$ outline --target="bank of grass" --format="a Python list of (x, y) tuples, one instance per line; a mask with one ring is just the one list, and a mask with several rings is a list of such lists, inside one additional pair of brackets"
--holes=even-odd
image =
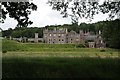
[[(60, 51), (64, 51), (62, 52), (69, 51), (72, 52), (70, 51), (79, 52), (101, 52), (101, 49), (92, 48), (94, 49), (88, 48), (76, 48), (77, 44), (51, 44), (37, 43), (20, 43), (16, 41), (3, 39), (2, 42), (2, 47), (3, 51), (34, 51), (32, 52), (39, 51), (54, 51), (52, 52), (57, 51), (57, 52)], [(107, 48), (106, 50), (105, 48), (105, 52), (116, 52), (119, 50), (111, 49)]]
[(22, 56), (22, 57), (26, 56), (33, 57), (38, 56), (49, 57), (53, 56), (51, 57), (117, 57), (118, 55), (118, 50), (108, 48), (104, 49), (88, 48), (76, 48), (76, 45), (74, 44), (51, 44), (35, 43), (20, 43), (12, 40), (8, 40), (4, 39), (3, 42), (3, 49), (2, 47), (4, 54), (5, 52), (4, 56), (6, 57), (7, 56)]
[(20, 51), (24, 50), (27, 50), (27, 46), (26, 46), (23, 44), (16, 41), (4, 39), (2, 41), (2, 50), (5, 51), (17, 51), (22, 50)]
[[(3, 65), (2, 63), (3, 69), (2, 73), (3, 78), (20, 78), (18, 79), (27, 78), (42, 78), (40, 79), (47, 78), (84, 78), (88, 80), (89, 79), (93, 80), (94, 78), (97, 79), (107, 79), (107, 80), (111, 79), (115, 80), (119, 79), (119, 65), (120, 61), (119, 59), (117, 50), (111, 49), (105, 49), (105, 51), (101, 51), (100, 49), (79, 48), (76, 48), (74, 44), (50, 44), (32, 43), (21, 43), (14, 41), (7, 40), (3, 40), (3, 50), (5, 50), (8, 52), (3, 54)], [(63, 47), (66, 46), (68, 47)]]
[(12, 51), (23, 51), (34, 50), (32, 51), (36, 50), (35, 51), (39, 49), (50, 48), (74, 48), (75, 46), (75, 44), (51, 44), (37, 43), (21, 43), (11, 40), (9, 40), (3, 39), (3, 43), (2, 41), (3, 45), (3, 50)]

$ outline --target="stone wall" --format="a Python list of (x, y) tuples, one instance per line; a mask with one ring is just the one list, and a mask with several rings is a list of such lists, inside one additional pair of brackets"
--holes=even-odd
[(49, 30), (47, 29), (43, 31), (43, 38), (45, 43), (55, 44), (53, 43), (58, 44), (72, 43), (70, 44), (74, 43), (72, 44), (80, 43), (81, 40), (83, 43), (83, 39), (82, 41), (84, 34), (81, 34), (81, 38), (79, 33), (78, 35), (75, 31), (72, 31), (68, 32), (66, 28), (62, 28), (58, 29), (56, 28), (53, 30)]

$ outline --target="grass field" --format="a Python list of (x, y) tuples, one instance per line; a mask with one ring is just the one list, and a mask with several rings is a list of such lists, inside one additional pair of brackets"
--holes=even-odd
[(3, 51), (7, 51), (3, 53), (3, 78), (83, 78), (90, 79), (92, 80), (93, 78), (104, 79), (110, 79), (117, 80), (119, 77), (119, 63), (120, 63), (118, 54), (119, 54), (118, 50), (113, 49), (109, 49), (107, 48), (103, 50), (104, 49), (99, 49), (81, 48), (76, 48), (76, 45), (74, 44), (50, 44), (32, 43), (19, 43), (15, 41), (5, 40), (3, 40)]

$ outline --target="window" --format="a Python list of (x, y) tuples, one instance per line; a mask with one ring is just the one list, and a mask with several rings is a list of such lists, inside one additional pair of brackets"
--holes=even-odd
[(53, 35), (56, 36), (56, 34)]
[(77, 41), (79, 41), (78, 37), (76, 40)]
[(58, 35), (61, 36), (61, 34)]
[(51, 37), (51, 34), (50, 35)]
[(61, 35), (64, 36), (64, 34)]

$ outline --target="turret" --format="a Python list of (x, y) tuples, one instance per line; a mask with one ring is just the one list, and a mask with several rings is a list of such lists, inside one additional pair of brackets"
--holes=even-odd
[(54, 29), (55, 33), (57, 30), (56, 26)]
[(101, 30), (99, 30), (99, 34), (101, 34)]
[(66, 29), (65, 27), (65, 32), (68, 33), (67, 27)]
[(80, 30), (80, 34), (83, 34), (83, 30)]
[(35, 33), (35, 42), (38, 42), (38, 33)]

